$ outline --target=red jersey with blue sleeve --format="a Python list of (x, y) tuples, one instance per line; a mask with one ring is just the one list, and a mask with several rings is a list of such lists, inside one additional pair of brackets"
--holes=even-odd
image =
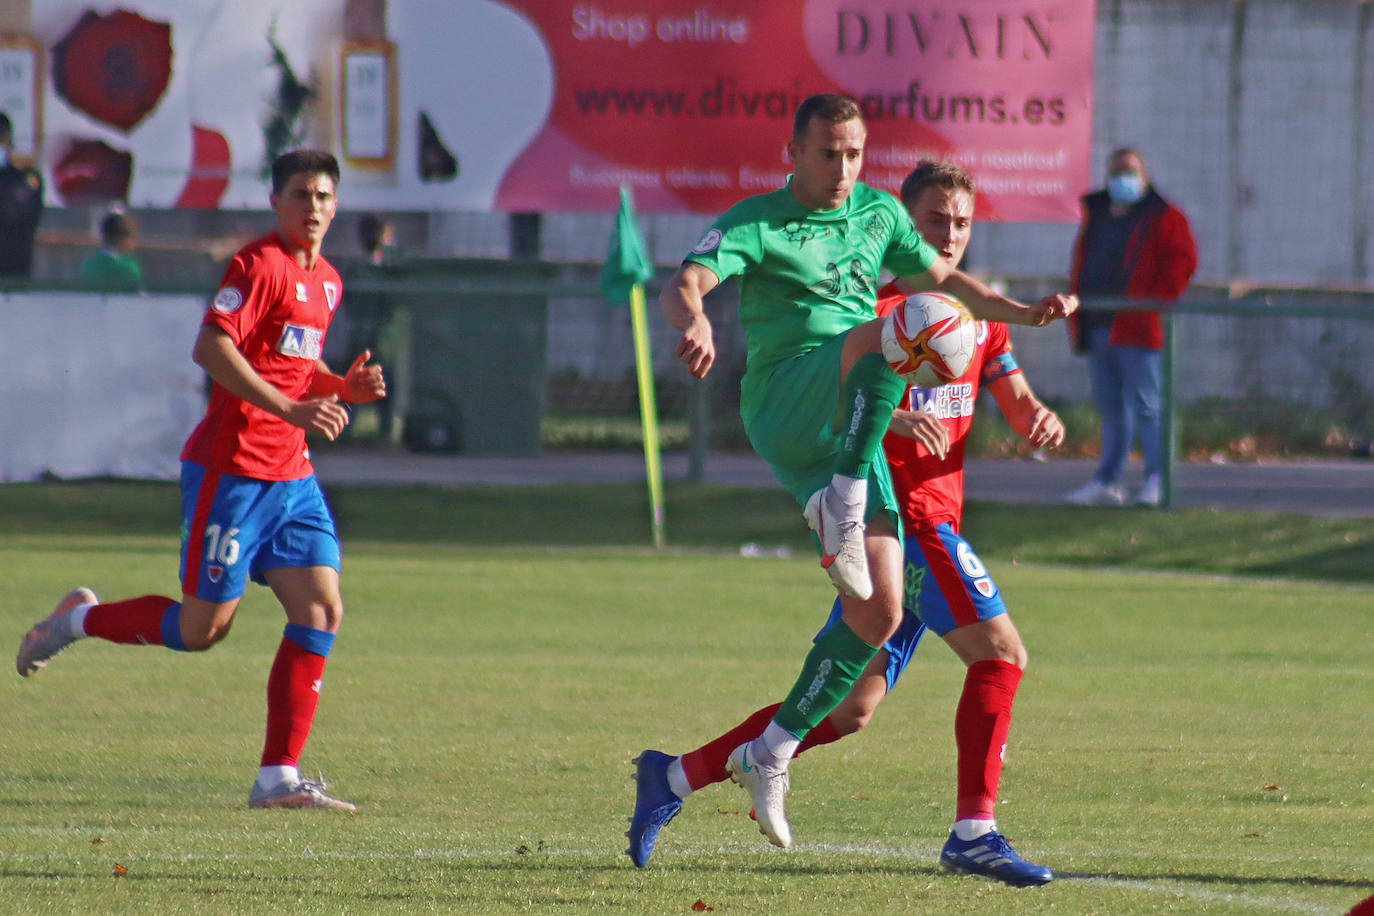
[[(326, 333), (340, 300), (342, 285), (339, 273), (321, 256), (310, 271), (298, 264), (274, 233), (244, 246), (231, 262), (201, 324), (222, 328), (259, 376), (293, 399), (305, 400), (321, 354)], [(220, 472), (263, 480), (296, 480), (313, 474), (303, 430), (240, 398), (214, 382), (206, 415), (187, 441), (180, 458)]]
[[(1020, 371), (1012, 354), (1012, 344), (1005, 324), (979, 320), (975, 352), (968, 369), (955, 381), (933, 388), (909, 387), (899, 408), (930, 413), (939, 419), (947, 429), (950, 447), (943, 459), (937, 457), (913, 439), (888, 431), (883, 443), (905, 524), (911, 528), (930, 527), (947, 522), (958, 532), (962, 513), (964, 490), (964, 458), (968, 433), (971, 426), (980, 385)], [(892, 282), (879, 291), (877, 314), (884, 317), (906, 298)]]

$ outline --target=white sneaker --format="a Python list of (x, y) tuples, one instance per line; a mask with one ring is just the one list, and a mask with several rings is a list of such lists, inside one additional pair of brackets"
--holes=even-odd
[(353, 811), (357, 809), (353, 803), (332, 797), (326, 793), (327, 785), (321, 780), (298, 779), (284, 781), (269, 789), (264, 790), (255, 781), (250, 793), (248, 807), (254, 809), (282, 809), (321, 808)]
[(76, 637), (72, 634), (69, 616), (73, 610), (84, 604), (94, 604), (98, 602), (96, 594), (89, 588), (79, 587), (66, 594), (49, 615), (29, 630), (22, 640), (16, 659), (16, 669), (21, 676), (27, 677), (46, 665), (50, 659), (75, 641)]
[(791, 831), (785, 808), (785, 797), (791, 787), (787, 767), (776, 768), (768, 767), (752, 759), (749, 741), (738, 747), (730, 754), (726, 766), (733, 782), (745, 788), (750, 794), (760, 832), (774, 845), (785, 848), (791, 845)]
[(1064, 499), (1071, 504), (1086, 506), (1120, 506), (1124, 504), (1125, 499), (1123, 491), (1119, 487), (1105, 485), (1093, 479), (1083, 486), (1064, 495)]
[(1162, 483), (1159, 475), (1151, 475), (1145, 479), (1144, 484), (1134, 500), (1136, 505), (1147, 507), (1159, 507), (1162, 502)]
[(836, 497), (830, 486), (814, 492), (805, 506), (804, 515), (810, 528), (819, 533), (822, 547), (821, 564), (834, 584), (844, 593), (863, 600), (870, 598), (873, 592), (864, 543), (863, 505), (853, 506), (845, 503)]

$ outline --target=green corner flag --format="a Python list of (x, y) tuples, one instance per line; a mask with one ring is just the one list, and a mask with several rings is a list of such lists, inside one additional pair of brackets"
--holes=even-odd
[(663, 547), (663, 493), (656, 405), (643, 283), (654, 274), (634, 213), (632, 197), (628, 188), (623, 185), (620, 189), (620, 205), (615, 229), (611, 237), (607, 259), (601, 274), (601, 287), (607, 299), (616, 304), (629, 302), (631, 314), (647, 479), (649, 484), (653, 541), (656, 548)]
[(632, 288), (643, 283), (653, 276), (653, 268), (646, 254), (646, 247), (639, 231), (630, 190), (623, 185), (620, 189), (620, 206), (615, 229), (611, 237), (608, 255), (601, 274), (601, 287), (606, 298), (612, 303), (623, 304), (630, 302)]

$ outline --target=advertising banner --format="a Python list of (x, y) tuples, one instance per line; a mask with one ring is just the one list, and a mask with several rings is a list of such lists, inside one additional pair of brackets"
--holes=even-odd
[(1090, 173), (1094, 0), (553, 0), (389, 0), (376, 6), (364, 38), (345, 25), (353, 5), (342, 0), (126, 0), (114, 11), (94, 12), (85, 0), (47, 0), (34, 10), (34, 42), (48, 51), (51, 77), (43, 82), (39, 162), (52, 204), (123, 202), (137, 207), (266, 207), (265, 167), (284, 147), (310, 145), (333, 150), (344, 164), (341, 198), (348, 207), (406, 210), (615, 211), (621, 184), (632, 188), (640, 212), (719, 213), (744, 196), (781, 186), (789, 170), (785, 149), (796, 104), (815, 92), (843, 92), (860, 99), (869, 127), (865, 180), (892, 191), (920, 158), (943, 157), (965, 164), (979, 183), (979, 218), (1009, 221), (1073, 221)]
[(546, 123), (502, 177), (495, 206), (511, 210), (609, 209), (619, 184), (632, 186), (643, 211), (720, 212), (743, 196), (780, 187), (789, 169), (784, 150), (796, 104), (815, 91), (844, 92), (860, 99), (869, 127), (865, 181), (893, 191), (919, 158), (953, 158), (968, 168), (980, 184), (979, 218), (1010, 221), (1074, 221), (1089, 177), (1094, 10), (1092, 0), (1057, 0), (1029, 5), (998, 0), (774, 0), (716, 0), (708, 5), (668, 0), (588, 3), (583, 0), (511, 0), (541, 33), (556, 81)]

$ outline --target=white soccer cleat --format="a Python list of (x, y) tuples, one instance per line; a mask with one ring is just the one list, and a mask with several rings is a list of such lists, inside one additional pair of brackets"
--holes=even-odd
[(864, 541), (865, 529), (862, 504), (855, 506), (847, 504), (835, 497), (832, 487), (827, 487), (813, 493), (805, 506), (804, 515), (810, 528), (818, 532), (822, 547), (821, 564), (834, 584), (844, 593), (862, 600), (871, 598), (873, 590)]
[(729, 756), (726, 766), (733, 782), (748, 790), (752, 800), (756, 819), (761, 833), (774, 845), (787, 849), (791, 843), (791, 830), (785, 807), (785, 797), (791, 787), (787, 767), (776, 768), (768, 767), (755, 761), (750, 750), (750, 742), (746, 742), (735, 749)]
[(57, 605), (50, 615), (38, 623), (23, 637), (16, 659), (16, 669), (21, 676), (27, 677), (46, 665), (50, 659), (77, 639), (73, 634), (69, 617), (72, 611), (81, 605), (98, 603), (98, 597), (90, 588), (78, 587), (67, 594)]
[(1087, 506), (1121, 506), (1124, 502), (1124, 493), (1119, 487), (1105, 485), (1094, 479), (1083, 486), (1066, 494), (1064, 498), (1066, 502), (1076, 505)]
[(306, 779), (288, 779), (265, 791), (255, 780), (247, 806), (251, 809), (279, 809), (322, 808), (352, 811), (357, 809), (353, 803), (334, 798), (325, 792), (328, 787), (325, 782)]

